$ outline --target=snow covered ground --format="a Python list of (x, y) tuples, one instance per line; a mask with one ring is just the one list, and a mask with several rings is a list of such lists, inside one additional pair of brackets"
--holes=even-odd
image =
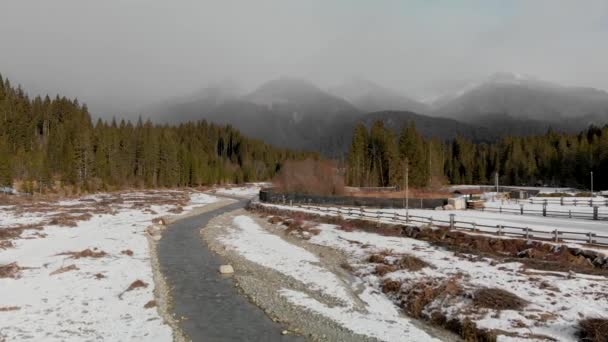
[(258, 195), (261, 188), (268, 184), (266, 183), (251, 183), (244, 186), (232, 187), (222, 187), (215, 190), (216, 193), (224, 195), (233, 196), (244, 198), (252, 198)]
[[(503, 208), (513, 210), (519, 210), (523, 204), (524, 212), (531, 211), (537, 213), (542, 213), (543, 207), (543, 198), (534, 197), (532, 203), (528, 200), (515, 201), (517, 200), (501, 200), (485, 201), (485, 207), (495, 209)], [(547, 210), (548, 212), (569, 214), (567, 213), (571, 212), (575, 214), (579, 213), (588, 215), (592, 215), (594, 209), (585, 203), (581, 202), (576, 206), (572, 205), (561, 205), (549, 202), (547, 205)], [(608, 206), (602, 205), (604, 206), (598, 206), (598, 213), (602, 216), (608, 216)], [(601, 197), (601, 201), (606, 200)], [(588, 197), (585, 201), (589, 201)]]
[(145, 233), (153, 218), (189, 210), (216, 201), (214, 197), (199, 193), (164, 191), (101, 194), (60, 202), (32, 202), (0, 207), (0, 233), (26, 228), (20, 236), (10, 239), (11, 246), (0, 250), (0, 267), (12, 264), (13, 273), (0, 279), (0, 340), (21, 340), (48, 341), (71, 340), (146, 341), (172, 341), (172, 330), (162, 320), (154, 306), (154, 286), (147, 239)]
[(323, 267), (318, 256), (301, 247), (294, 245), (267, 231), (247, 216), (238, 216), (234, 220), (229, 234), (222, 238), (222, 242), (229, 248), (234, 250), (251, 261), (275, 270), (304, 284), (312, 291), (324, 297), (331, 297), (338, 301), (340, 305), (330, 306), (319, 301), (307, 293), (285, 288), (279, 294), (295, 305), (333, 320), (353, 332), (386, 341), (432, 341), (436, 340), (419, 328), (412, 324), (411, 320), (400, 314), (398, 308), (385, 296), (374, 287), (368, 286), (360, 280), (354, 283), (349, 283)]
[[(450, 215), (454, 213), (457, 224), (468, 228), (475, 226), (480, 232), (496, 233), (498, 225), (518, 228), (504, 228), (505, 232), (523, 233), (520, 228), (528, 228), (544, 232), (550, 237), (550, 233), (556, 229), (560, 231), (581, 233), (581, 235), (576, 234), (565, 234), (559, 237), (566, 239), (571, 238), (584, 238), (584, 234), (589, 232), (608, 237), (608, 224), (604, 221), (596, 221), (579, 219), (557, 218), (537, 216), (522, 216), (511, 214), (468, 210), (464, 211), (409, 209), (409, 215), (416, 220), (411, 224), (426, 224), (432, 220), (436, 223), (442, 220), (441, 225), (447, 225), (450, 219)], [(325, 215), (329, 215), (320, 207), (302, 207), (265, 204), (261, 205), (272, 206), (282, 209), (299, 211)], [(405, 209), (381, 209), (382, 213), (390, 215), (396, 213), (402, 215), (407, 214)], [(597, 241), (608, 243), (608, 238), (598, 238)], [(391, 219), (387, 218), (382, 221), (391, 223)], [(378, 209), (367, 209), (372, 213)]]
[[(334, 225), (323, 224), (315, 228), (320, 228), (320, 234), (311, 237), (309, 242), (342, 250), (351, 256), (351, 265), (355, 266), (363, 280), (369, 286), (377, 286), (387, 279), (399, 281), (405, 293), (424, 283), (439, 283), (455, 279), (464, 292), (459, 295), (437, 298), (424, 308), (429, 315), (433, 310), (455, 318), (464, 315), (474, 320), (479, 328), (496, 329), (517, 333), (522, 337), (528, 334), (537, 334), (551, 337), (559, 341), (575, 341), (575, 327), (577, 320), (583, 317), (608, 317), (608, 297), (604, 296), (608, 289), (607, 278), (597, 276), (577, 275), (569, 277), (563, 273), (534, 271), (519, 263), (497, 264), (486, 258), (472, 260), (465, 255), (458, 255), (422, 241), (401, 237), (389, 237), (358, 231), (349, 232), (339, 229)], [(480, 288), (497, 288), (511, 292), (528, 302), (523, 310), (506, 310), (500, 311), (487, 308), (481, 310), (475, 309), (471, 299), (473, 291)], [(389, 250), (387, 259), (400, 257), (404, 255), (412, 255), (426, 262), (430, 265), (419, 270), (408, 270), (404, 269), (389, 273), (382, 277), (374, 274), (375, 265), (366, 262), (372, 253), (385, 253)], [(400, 301), (397, 295), (394, 300)]]

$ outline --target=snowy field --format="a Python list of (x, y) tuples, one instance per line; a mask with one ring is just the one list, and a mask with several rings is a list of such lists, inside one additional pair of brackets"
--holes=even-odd
[[(521, 233), (523, 228), (528, 228), (546, 233), (545, 237), (549, 237), (551, 232), (556, 229), (560, 231), (578, 233), (580, 234), (568, 234), (560, 235), (561, 238), (585, 238), (585, 234), (589, 232), (608, 237), (608, 224), (604, 221), (598, 221), (578, 219), (556, 218), (537, 216), (522, 216), (513, 214), (467, 210), (466, 211), (444, 210), (410, 209), (409, 214), (415, 221), (411, 223), (420, 225), (432, 222), (446, 226), (450, 219), (450, 215), (454, 214), (457, 225), (469, 228), (476, 227), (480, 232), (495, 233), (500, 225), (504, 227), (504, 232)], [(324, 215), (338, 215), (334, 213), (329, 214), (325, 212), (323, 207), (307, 206), (300, 207), (294, 206), (275, 205), (260, 203), (263, 205), (276, 207), (282, 209), (299, 211)], [(406, 215), (406, 209), (383, 209), (380, 211), (389, 217), (393, 214)], [(369, 215), (373, 216), (377, 209), (369, 208)], [(384, 222), (390, 223), (394, 220), (388, 218), (380, 218)], [(608, 238), (597, 238), (603, 243), (608, 243)], [(360, 209), (356, 208), (353, 212), (352, 218), (358, 218), (358, 215), (353, 215)], [(348, 207), (340, 209), (346, 211)], [(348, 215), (341, 215), (348, 218)], [(339, 207), (329, 207), (335, 209)]]
[(224, 187), (215, 189), (214, 192), (218, 194), (232, 196), (249, 199), (259, 195), (260, 189), (268, 184), (266, 183), (251, 183), (244, 186)]
[[(398, 237), (387, 237), (364, 232), (347, 232), (339, 229), (335, 226), (323, 224), (318, 227), (322, 232), (308, 240), (316, 244), (337, 248), (349, 254), (364, 282), (370, 286), (377, 286), (387, 279), (399, 281), (405, 293), (409, 293), (421, 284), (440, 284), (450, 280), (456, 281), (462, 293), (436, 299), (424, 308), (429, 315), (434, 311), (439, 311), (447, 316), (456, 318), (463, 314), (474, 320), (479, 328), (494, 329), (517, 333), (521, 338), (531, 334), (544, 335), (560, 341), (575, 341), (575, 322), (582, 317), (608, 316), (608, 299), (604, 294), (608, 291), (607, 278), (603, 277), (579, 275), (569, 278), (567, 273), (544, 273), (527, 269), (521, 263), (495, 264), (489, 259), (471, 260), (425, 242), (413, 239)], [(524, 310), (508, 310), (500, 311), (487, 308), (479, 310), (473, 307), (470, 297), (474, 290), (481, 288), (497, 288), (516, 294), (528, 303)], [(412, 255), (426, 262), (429, 266), (416, 271), (412, 270), (399, 270), (389, 273), (382, 277), (374, 274), (375, 265), (365, 262), (372, 253), (384, 253), (389, 250), (387, 259), (397, 259), (404, 255)]]
[[(288, 231), (286, 226), (279, 223), (276, 227), (297, 235), (309, 243), (333, 248), (347, 255), (357, 279), (354, 284), (341, 283), (338, 278), (319, 267), (318, 257), (301, 248), (292, 245), (262, 228), (247, 217), (239, 217), (234, 220), (235, 231), (225, 240), (226, 244), (250, 260), (283, 273), (307, 284), (312, 288), (342, 300), (346, 305), (330, 308), (304, 293), (286, 289), (280, 293), (294, 304), (334, 320), (350, 330), (387, 341), (427, 341), (433, 339), (408, 323), (409, 319), (399, 315), (399, 311), (412, 312), (416, 306), (424, 304), (420, 311), (422, 316), (430, 317), (439, 313), (450, 319), (471, 319), (478, 328), (497, 331), (500, 341), (535, 341), (551, 339), (558, 341), (576, 341), (577, 321), (585, 317), (608, 317), (608, 277), (537, 270), (518, 262), (500, 263), (493, 259), (454, 253), (430, 243), (410, 238), (386, 236), (349, 229), (345, 230), (335, 225), (304, 222), (303, 226), (309, 226), (304, 232)], [(517, 296), (523, 303), (521, 308), (495, 308), (475, 301), (477, 290), (504, 290)], [(366, 313), (359, 312), (345, 294), (356, 288), (362, 289), (358, 299), (365, 303)], [(419, 269), (394, 266), (405, 256), (417, 258), (425, 263)], [(371, 255), (383, 255), (383, 265), (371, 260)], [(384, 274), (377, 273), (378, 265), (392, 267)], [(388, 282), (394, 282), (397, 287), (387, 291), (382, 286)], [(399, 329), (406, 329), (411, 334), (398, 334)]]
[(214, 197), (203, 194), (171, 191), (138, 192), (94, 195), (72, 200), (56, 202), (34, 201), (0, 207), (0, 242), (4, 244), (0, 251), (0, 290), (0, 340), (15, 341), (21, 340), (44, 341), (86, 340), (127, 341), (169, 341), (173, 339), (171, 328), (163, 322), (155, 307), (153, 275), (145, 230), (156, 217), (181, 213), (215, 201)]
[(360, 281), (350, 284), (322, 266), (318, 257), (305, 249), (289, 243), (264, 229), (247, 216), (238, 216), (234, 220), (230, 234), (222, 239), (223, 243), (249, 260), (277, 271), (302, 283), (322, 296), (330, 296), (342, 304), (332, 307), (320, 302), (306, 293), (289, 289), (282, 289), (279, 293), (293, 304), (329, 318), (353, 332), (386, 341), (435, 341), (428, 334), (411, 324), (410, 320), (399, 313), (398, 308), (385, 296), (376, 289)]

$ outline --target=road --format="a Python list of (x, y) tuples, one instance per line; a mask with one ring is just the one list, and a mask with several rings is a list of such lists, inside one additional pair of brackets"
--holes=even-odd
[(194, 341), (304, 341), (304, 338), (290, 335), (280, 335), (283, 329), (281, 325), (272, 321), (264, 312), (239, 293), (231, 277), (219, 274), (218, 270), (222, 262), (214, 253), (209, 250), (200, 236), (200, 228), (206, 226), (209, 220), (224, 213), (242, 208), (246, 205), (247, 201), (241, 200), (239, 202), (211, 211), (175, 222), (164, 232), (158, 248), (160, 268), (169, 285), (175, 318), (185, 317), (179, 324), (184, 334)]

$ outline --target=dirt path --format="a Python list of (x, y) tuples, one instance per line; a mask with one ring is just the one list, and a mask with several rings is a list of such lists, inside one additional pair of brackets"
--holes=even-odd
[(283, 327), (269, 318), (264, 312), (241, 295), (232, 278), (220, 275), (217, 270), (222, 263), (220, 258), (208, 249), (206, 243), (200, 238), (200, 230), (213, 218), (228, 212), (242, 208), (246, 205), (246, 201), (242, 200), (235, 203), (226, 203), (213, 205), (207, 211), (172, 222), (158, 244), (158, 258), (160, 269), (169, 288), (170, 308), (182, 333), (193, 341), (300, 341), (304, 338), (291, 335), (282, 335)]

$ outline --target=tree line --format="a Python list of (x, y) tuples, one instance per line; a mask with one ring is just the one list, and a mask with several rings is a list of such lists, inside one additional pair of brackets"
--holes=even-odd
[(346, 179), (348, 184), (354, 186), (403, 186), (406, 167), (409, 171), (409, 185), (415, 187), (425, 187), (436, 181), (444, 180), (454, 184), (492, 184), (498, 171), (500, 184), (532, 186), (536, 185), (567, 186), (585, 188), (590, 188), (590, 172), (594, 172), (595, 189), (608, 189), (608, 125), (601, 128), (592, 126), (578, 134), (565, 134), (549, 130), (545, 135), (522, 137), (505, 137), (494, 143), (475, 143), (460, 137), (448, 142), (423, 138), (412, 123), (406, 126), (397, 134), (378, 121), (369, 129), (361, 123), (356, 127), (346, 162)]
[(164, 187), (197, 186), (222, 183), (237, 183), (272, 179), (285, 160), (306, 158), (312, 155), (273, 147), (260, 141), (244, 137), (239, 131), (230, 126), (220, 126), (201, 121), (172, 126), (154, 124), (140, 119), (135, 123), (122, 120), (105, 121), (100, 119), (93, 123), (86, 105), (63, 97), (36, 97), (32, 99), (19, 87), (14, 87), (0, 76), (0, 186), (11, 186), (17, 180), (27, 192), (40, 192), (61, 186), (68, 186), (85, 191), (92, 191), (134, 187)]

